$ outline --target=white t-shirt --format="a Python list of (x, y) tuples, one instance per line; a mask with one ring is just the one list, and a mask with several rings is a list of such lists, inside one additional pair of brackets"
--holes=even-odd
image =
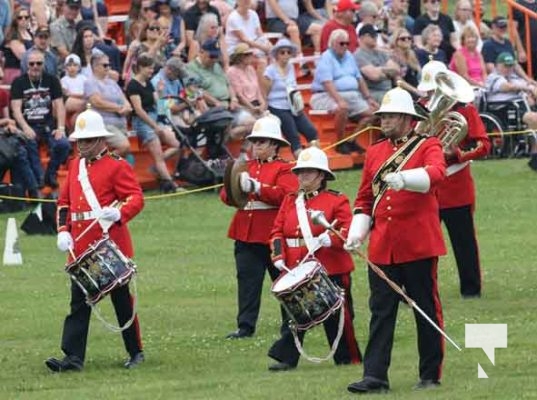
[(252, 10), (249, 10), (247, 20), (235, 10), (230, 13), (226, 23), (225, 36), (225, 40), (227, 47), (228, 54), (232, 54), (236, 46), (241, 42), (237, 35), (232, 32), (234, 31), (242, 31), (247, 38), (253, 39), (257, 38), (260, 27), (260, 21), (256, 12)]
[(87, 79), (83, 74), (78, 73), (75, 77), (71, 77), (67, 75), (61, 78), (61, 85), (63, 89), (67, 92), (71, 94), (78, 95), (84, 95), (84, 83)]

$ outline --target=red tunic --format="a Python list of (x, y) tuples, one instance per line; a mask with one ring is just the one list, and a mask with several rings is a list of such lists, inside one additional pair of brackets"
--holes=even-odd
[(444, 178), (446, 166), (442, 149), (440, 142), (435, 138), (428, 138), (415, 152), (404, 166), (403, 170), (425, 167), (431, 181), (431, 190), (424, 194), (406, 190), (396, 191), (388, 189), (382, 197), (375, 210), (375, 214), (371, 215), (374, 198), (372, 186), (372, 180), (376, 173), (381, 167), (398, 149), (390, 140), (381, 140), (367, 149), (361, 183), (355, 203), (355, 210), (372, 216), (374, 223), (370, 233), (368, 251), (370, 260), (374, 263), (385, 265), (403, 263), (443, 255), (446, 251), (440, 224), (439, 209), (435, 189)]
[[(298, 180), (291, 170), (292, 164), (279, 159), (271, 161), (263, 162), (256, 160), (249, 160), (247, 170), (251, 177), (257, 179), (261, 184), (260, 194), (249, 193), (249, 201), (262, 202), (274, 208), (264, 209), (251, 209), (237, 210), (233, 218), (228, 231), (228, 237), (232, 239), (250, 243), (254, 243), (269, 244), (270, 231), (274, 220), (278, 212), (278, 208), (287, 194), (296, 191), (298, 187)], [(229, 205), (225, 191), (223, 188), (220, 193), (220, 198), (224, 203)]]
[[(468, 125), (468, 132), (466, 138), (459, 144), (459, 148), (455, 158), (448, 160), (448, 166), (457, 163), (462, 163), (467, 161), (481, 158), (487, 155), (490, 151), (490, 142), (484, 125), (476, 109), (471, 103), (467, 105), (459, 105), (453, 110), (460, 113), (466, 118)], [(468, 205), (474, 205), (475, 201), (475, 191), (473, 179), (471, 174), (470, 163), (461, 170), (449, 176), (439, 185), (437, 193), (440, 209), (443, 209)]]
[[(86, 163), (89, 181), (102, 208), (108, 206), (115, 200), (121, 201), (121, 219), (112, 225), (108, 232), (110, 237), (127, 257), (133, 257), (133, 247), (127, 223), (142, 210), (144, 203), (143, 194), (132, 168), (126, 161), (112, 154), (108, 153), (103, 156), (91, 162)], [(91, 219), (72, 221), (71, 213), (79, 213), (92, 211), (87, 201), (78, 178), (79, 168), (79, 158), (75, 158), (69, 163), (68, 175), (60, 190), (60, 195), (57, 203), (58, 207), (58, 231), (70, 231), (74, 241), (95, 219)], [(87, 250), (89, 245), (103, 237), (102, 227), (97, 223), (78, 241), (74, 245), (74, 252), (77, 257)], [(66, 213), (66, 219), (60, 216)]]
[[(286, 239), (303, 238), (299, 225), (295, 202), (298, 193), (292, 193), (287, 196), (281, 206), (275, 221), (271, 234), (271, 242), (280, 241), (282, 254), (278, 258), (283, 258), (290, 269), (296, 267), (309, 251), (305, 245), (298, 247), (291, 247), (286, 244)], [(319, 210), (324, 211), (327, 221), (331, 222), (337, 219), (336, 229), (346, 238), (352, 217), (349, 199), (341, 193), (325, 190), (305, 199), (306, 210)], [(330, 232), (332, 247), (323, 247), (316, 251), (314, 256), (321, 262), (329, 275), (349, 273), (354, 270), (353, 260), (347, 251), (343, 249), (343, 241)], [(327, 229), (319, 225), (315, 225), (310, 221), (312, 236), (317, 237)]]

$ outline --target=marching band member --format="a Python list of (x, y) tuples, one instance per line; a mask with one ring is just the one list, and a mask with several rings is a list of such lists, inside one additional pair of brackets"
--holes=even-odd
[[(376, 113), (381, 117), (381, 127), (386, 139), (379, 141), (367, 149), (362, 179), (354, 206), (354, 214), (345, 246), (350, 250), (358, 248), (370, 234), (368, 250), (369, 260), (377, 265), (389, 278), (400, 286), (404, 286), (408, 294), (438, 326), (443, 327), (442, 309), (437, 286), (437, 257), (446, 253), (440, 225), (438, 203), (435, 193), (436, 186), (444, 179), (446, 167), (441, 145), (438, 139), (415, 134), (412, 127), (415, 119), (423, 119), (415, 110), (410, 93), (396, 87), (385, 94), (380, 108)], [(364, 357), (364, 368), (363, 379), (348, 386), (349, 391), (355, 393), (383, 392), (389, 390), (388, 371), (400, 296), (382, 279), (369, 268), (368, 274), (370, 290), (369, 306), (371, 313), (368, 343)], [(415, 312), (418, 336), (419, 366), (419, 381), (415, 388), (426, 388), (439, 385), (444, 351), (444, 338), (422, 316)]]
[[(124, 160), (109, 151), (106, 144), (106, 137), (113, 135), (106, 130), (101, 116), (93, 110), (86, 110), (77, 117), (75, 130), (69, 139), (76, 141), (80, 156), (71, 161), (67, 178), (61, 188), (57, 206), (57, 225), (58, 229), (57, 246), (60, 251), (70, 252), (70, 261), (84, 253), (92, 243), (102, 238), (104, 232), (108, 230), (109, 237), (115, 242), (126, 257), (133, 257), (133, 248), (127, 223), (142, 210), (144, 202), (142, 192), (131, 166)], [(71, 282), (70, 314), (65, 318), (61, 348), (65, 355), (64, 359), (48, 358), (45, 365), (54, 372), (62, 372), (70, 370), (81, 371), (84, 363), (91, 308), (86, 303), (85, 295), (76, 283)], [(136, 316), (131, 326), (122, 331), (125, 347), (130, 357), (124, 366), (128, 368), (134, 367), (144, 360), (138, 320)], [(133, 306), (128, 284), (113, 289), (110, 293), (119, 324), (123, 325), (133, 317)], [(74, 240), (92, 224), (97, 218), (98, 222), (79, 239)], [(121, 202), (119, 207), (109, 206), (116, 201)]]
[[(298, 177), (300, 187), (299, 191), (288, 195), (284, 200), (277, 215), (271, 234), (272, 259), (275, 265), (280, 271), (297, 267), (305, 257), (316, 249), (315, 256), (325, 268), (330, 279), (343, 289), (345, 294), (343, 333), (334, 356), (335, 364), (357, 364), (361, 362), (361, 354), (355, 336), (353, 324), (354, 315), (351, 291), (351, 273), (354, 269), (353, 259), (343, 248), (343, 241), (320, 225), (314, 225), (307, 214), (308, 210), (322, 210), (328, 221), (336, 221), (335, 228), (345, 237), (352, 218), (349, 200), (344, 194), (327, 189), (327, 181), (336, 179), (329, 168), (328, 159), (323, 151), (313, 146), (301, 152), (293, 171)], [(272, 371), (284, 371), (296, 368), (300, 354), (295, 345), (293, 334), (285, 323), (281, 331), (281, 336), (269, 349), (268, 356), (277, 361), (268, 368)], [(341, 311), (332, 315), (323, 322), (327, 339), (331, 347), (337, 335)], [(298, 331), (298, 339), (302, 342), (306, 331)]]
[[(457, 265), (460, 282), (460, 292), (463, 298), (477, 298), (481, 296), (481, 275), (478, 246), (473, 215), (475, 208), (475, 189), (470, 166), (470, 161), (484, 157), (489, 154), (491, 145), (484, 125), (475, 106), (471, 103), (457, 103), (451, 110), (460, 113), (467, 121), (467, 137), (444, 154), (448, 165), (446, 179), (439, 185), (437, 194), (440, 208), (440, 218), (445, 223), (453, 249)], [(423, 67), (427, 72), (427, 66), (436, 63), (434, 68), (430, 68), (429, 73), (423, 73), (418, 89), (428, 94), (423, 100), (427, 101), (437, 88), (435, 77), (436, 73), (446, 70), (445, 64), (431, 61)], [(437, 68), (438, 63), (441, 67)]]
[[(265, 271), (268, 270), (271, 279), (275, 280), (280, 272), (272, 265), (270, 255), (269, 236), (271, 227), (284, 197), (298, 188), (298, 181), (291, 171), (291, 164), (278, 157), (279, 147), (290, 145), (282, 136), (279, 119), (270, 114), (257, 120), (250, 135), (246, 139), (252, 143), (253, 160), (247, 161), (247, 171), (240, 172), (240, 190), (249, 198), (245, 207), (237, 210), (229, 227), (228, 236), (235, 241), (234, 248), (238, 286), (238, 303), (237, 330), (227, 335), (228, 339), (238, 339), (252, 336), (255, 331), (261, 303), (261, 296)], [(232, 205), (224, 188), (219, 195), (225, 204)]]

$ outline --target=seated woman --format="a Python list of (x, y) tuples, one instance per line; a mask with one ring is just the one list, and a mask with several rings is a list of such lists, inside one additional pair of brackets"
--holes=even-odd
[(456, 72), (467, 80), (472, 85), (481, 87), (485, 87), (485, 83), (487, 75), (484, 59), (477, 47), (479, 37), (476, 30), (470, 26), (466, 26), (461, 33), (461, 48), (455, 52), (449, 65), (450, 69)]
[(268, 107), (269, 111), (280, 119), (282, 124), (282, 131), (285, 137), (291, 144), (292, 150), (296, 159), (302, 148), (299, 137), (299, 132), (304, 135), (309, 144), (317, 145), (318, 134), (316, 129), (304, 112), (302, 107), (297, 104), (291, 104), (289, 97), (289, 92), (297, 86), (294, 68), (290, 61), (291, 57), (297, 56), (297, 47), (289, 39), (281, 38), (271, 50), (271, 55), (274, 61), (266, 68), (261, 85), (268, 103)]
[(127, 117), (133, 111), (123, 91), (116, 81), (108, 77), (108, 73), (110, 69), (110, 64), (108, 56), (99, 51), (94, 53), (90, 61), (93, 74), (84, 84), (84, 96), (90, 102), (92, 106), (103, 118), (107, 130), (115, 135), (107, 138), (107, 144), (120, 155), (124, 156), (129, 162), (133, 163), (134, 159), (130, 151), (130, 144), (128, 139), (127, 124)]
[[(361, 73), (353, 56), (348, 49), (349, 37), (348, 32), (342, 29), (335, 29), (330, 35), (328, 43), (328, 49), (322, 54), (315, 71), (312, 86), (313, 95), (310, 102), (313, 109), (334, 112), (335, 120), (335, 129), (338, 141), (343, 139), (348, 118), (361, 119), (361, 125), (367, 123), (372, 115), (372, 110), (378, 106), (371, 95), (366, 82)], [(354, 151), (360, 150), (354, 141), (348, 141), (340, 144), (336, 147), (336, 151), (342, 154), (349, 154)]]
[(256, 72), (253, 66), (254, 54), (254, 50), (249, 47), (247, 43), (241, 43), (236, 46), (230, 58), (230, 67), (227, 72), (227, 75), (231, 86), (235, 92), (241, 106), (251, 113), (254, 117), (259, 118), (264, 114), (267, 108), (262, 92)]
[(414, 51), (412, 48), (412, 36), (408, 30), (404, 28), (400, 28), (393, 33), (391, 41), (392, 54), (392, 58), (400, 67), (400, 75), (403, 80), (414, 87), (417, 87), (419, 80), (419, 75), (421, 72), (421, 67)]
[(3, 81), (4, 84), (11, 84), (16, 77), (20, 76), (21, 72), (21, 60), (24, 54), (33, 44), (33, 39), (30, 30), (30, 14), (28, 9), (24, 8), (19, 8), (14, 14), (10, 27), (6, 35), (2, 48), (5, 59)]
[(430, 59), (442, 62), (447, 65), (448, 63), (446, 54), (444, 50), (440, 49), (440, 45), (443, 37), (441, 29), (436, 25), (430, 23), (422, 32), (422, 48), (416, 49), (416, 55), (422, 68)]
[[(165, 193), (175, 192), (177, 188), (170, 175), (165, 161), (178, 153), (179, 144), (172, 130), (157, 123), (156, 92), (150, 80), (154, 71), (154, 60), (151, 55), (142, 53), (138, 58), (133, 77), (130, 81), (127, 87), (127, 95), (133, 107), (135, 114), (132, 119), (132, 125), (139, 139), (142, 143), (148, 149), (154, 160), (155, 164), (155, 169), (159, 176), (160, 182), (160, 189)], [(167, 151), (162, 150), (161, 142), (168, 146)]]

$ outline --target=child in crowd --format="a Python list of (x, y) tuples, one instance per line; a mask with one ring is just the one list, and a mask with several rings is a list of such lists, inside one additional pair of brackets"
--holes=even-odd
[(71, 54), (66, 57), (65, 64), (65, 69), (66, 73), (64, 77), (61, 78), (61, 84), (65, 98), (66, 96), (65, 107), (67, 113), (77, 113), (82, 111), (85, 109), (84, 84), (87, 78), (80, 73), (81, 65), (81, 61), (78, 55), (75, 54)]

